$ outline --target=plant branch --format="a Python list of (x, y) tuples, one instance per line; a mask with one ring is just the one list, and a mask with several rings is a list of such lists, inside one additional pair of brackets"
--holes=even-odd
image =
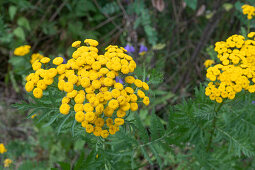
[(222, 106), (223, 106), (224, 100), (215, 111), (214, 109), (215, 113), (215, 115), (213, 119), (211, 132), (208, 145), (207, 146), (207, 150), (206, 148), (207, 152), (210, 150), (211, 146), (214, 133), (216, 128), (217, 114)]

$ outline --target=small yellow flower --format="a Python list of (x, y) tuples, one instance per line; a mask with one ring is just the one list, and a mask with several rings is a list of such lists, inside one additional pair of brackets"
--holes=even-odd
[(108, 103), (108, 105), (109, 107), (115, 110), (116, 109), (119, 107), (119, 102), (117, 100), (113, 99)]
[(34, 119), (37, 115), (38, 114), (33, 114), (31, 117), (31, 119)]
[(109, 136), (109, 132), (106, 130), (102, 130), (101, 135), (101, 137), (106, 138)]
[(86, 132), (88, 133), (92, 133), (94, 131), (94, 127), (90, 124), (86, 125)]
[[(85, 114), (81, 111), (77, 112), (76, 112), (75, 116), (75, 120), (78, 122), (83, 122), (85, 119)], [(86, 120), (88, 121), (87, 118)]]
[(204, 66), (207, 68), (213, 64), (214, 64), (214, 60), (208, 60), (210, 59), (206, 60), (204, 63)]
[(58, 65), (62, 64), (64, 60), (62, 57), (57, 57), (53, 60), (53, 64)]
[(14, 50), (14, 55), (19, 56), (23, 56), (29, 53), (30, 51), (31, 46), (29, 45), (26, 45), (18, 47)]
[(78, 48), (79, 46), (80, 48), (81, 41), (76, 41), (72, 43), (72, 47)]
[(12, 160), (7, 158), (7, 159), (4, 160), (4, 167), (9, 167), (12, 162)]
[(32, 91), (34, 87), (34, 83), (32, 81), (28, 81), (25, 85), (25, 88), (27, 92), (31, 92)]
[(115, 118), (115, 121), (114, 119), (115, 124), (119, 126), (124, 124), (124, 119), (120, 118)]
[(150, 102), (149, 97), (145, 96), (143, 100), (143, 102), (146, 106), (149, 105)]
[(36, 88), (33, 90), (33, 94), (35, 98), (41, 98), (43, 95), (43, 90), (40, 88)]
[(143, 82), (141, 80), (137, 79), (134, 81), (134, 84), (138, 87), (142, 87), (143, 86)]
[(128, 76), (126, 77), (125, 78), (125, 82), (131, 84), (135, 82), (135, 78), (132, 76)]
[(255, 7), (250, 5), (245, 4), (245, 5), (242, 6), (243, 14), (246, 15), (247, 15), (247, 19), (251, 20), (253, 17), (254, 15), (255, 17)]
[(51, 59), (47, 57), (43, 57), (40, 61), (40, 62), (45, 64), (49, 62), (50, 60)]
[(135, 111), (138, 110), (138, 104), (136, 103), (131, 103), (130, 106), (131, 111)]
[(7, 152), (7, 150), (2, 142), (1, 144), (0, 142), (0, 154), (4, 154), (3, 153)]
[(68, 104), (64, 103), (60, 106), (60, 109), (59, 107), (60, 113), (61, 113), (65, 115), (69, 113), (70, 107)]

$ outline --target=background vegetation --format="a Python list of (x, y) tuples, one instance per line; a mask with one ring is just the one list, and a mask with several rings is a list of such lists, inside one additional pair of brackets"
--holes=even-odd
[[(121, 169), (189, 169), (254, 169), (254, 135), (255, 129), (254, 108), (254, 96), (241, 94), (239, 99), (223, 107), (217, 117), (215, 135), (210, 139), (214, 117), (215, 103), (204, 96), (204, 87), (199, 84), (205, 83), (205, 71), (203, 63), (207, 58), (216, 59), (214, 48), (215, 42), (223, 40), (234, 34), (246, 35), (248, 21), (241, 11), (241, 5), (246, 4), (255, 5), (255, 0), (237, 0), (154, 0), (150, 1), (140, 0), (114, 0), (110, 1), (96, 0), (4, 0), (0, 2), (0, 134), (0, 141), (7, 145), (7, 156), (15, 162), (10, 168), (19, 169), (71, 169)], [(101, 50), (111, 44), (116, 44), (121, 46), (132, 45), (136, 50), (131, 54), (138, 64), (137, 73), (147, 77), (151, 90), (151, 105), (147, 108), (141, 108), (138, 114), (130, 118), (131, 125), (124, 130), (119, 132), (111, 139), (111, 143), (105, 147), (105, 151), (97, 150), (94, 139), (79, 136), (74, 130), (60, 126), (62, 121), (54, 123), (50, 118), (48, 124), (39, 116), (31, 120), (31, 107), (26, 110), (16, 110), (10, 105), (27, 99), (24, 90), (24, 78), (31, 69), (30, 59), (25, 57), (15, 57), (12, 52), (17, 46), (27, 44), (31, 45), (34, 52), (40, 52), (46, 56), (63, 56), (70, 59), (72, 52), (71, 43), (76, 40), (83, 40), (87, 38), (93, 38), (99, 40)], [(144, 44), (148, 49), (145, 55), (139, 55), (139, 47)], [(249, 23), (250, 29), (254, 31), (255, 21)], [(4, 157), (0, 157), (1, 165)], [(103, 145), (100, 141), (97, 145)]]

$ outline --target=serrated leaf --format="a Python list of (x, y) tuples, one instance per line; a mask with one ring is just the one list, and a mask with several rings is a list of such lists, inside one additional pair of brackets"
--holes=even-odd
[(138, 115), (135, 116), (136, 120), (136, 127), (139, 135), (144, 143), (148, 142), (149, 141), (149, 137), (147, 131), (144, 126), (143, 126), (141, 121)]
[(70, 112), (62, 122), (58, 128), (57, 133), (59, 135), (63, 126), (68, 119), (71, 115), (71, 114)]
[(158, 117), (159, 116), (157, 116), (153, 113), (151, 117), (151, 128), (150, 128), (152, 139), (153, 140), (160, 138), (165, 132), (164, 126), (163, 125)]
[(145, 150), (143, 146), (140, 146), (141, 151), (143, 154), (145, 158), (146, 159), (147, 159), (150, 164), (154, 164), (153, 163), (149, 156)]
[(51, 125), (60, 115), (61, 114), (56, 114), (55, 116), (51, 118), (51, 120), (47, 123), (42, 126), (45, 127), (46, 127)]

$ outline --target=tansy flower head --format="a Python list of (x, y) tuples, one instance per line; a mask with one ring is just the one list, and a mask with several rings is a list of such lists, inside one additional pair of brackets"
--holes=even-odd
[(255, 17), (255, 7), (250, 5), (245, 4), (245, 5), (242, 6), (243, 14), (246, 15), (247, 15), (247, 19), (251, 20), (253, 17), (254, 15)]
[[(98, 137), (106, 138), (110, 135), (114, 135), (125, 122), (126, 112), (131, 111), (136, 111), (139, 107), (138, 102), (147, 106), (150, 102), (149, 97), (145, 96), (148, 94), (149, 86), (147, 83), (140, 80), (133, 74), (136, 64), (132, 57), (127, 54), (125, 49), (121, 47), (110, 45), (104, 54), (99, 54), (98, 49), (95, 47), (98, 46), (98, 41), (91, 39), (84, 40), (85, 45), (81, 45), (81, 41), (75, 41), (71, 46), (77, 49), (73, 53), (71, 58), (65, 64), (62, 57), (57, 57), (52, 61), (48, 58), (43, 56), (33, 61), (33, 68), (35, 72), (27, 76), (25, 88), (27, 92), (33, 92), (34, 98), (39, 98), (43, 97), (43, 91), (55, 81), (57, 85), (58, 90), (62, 91), (65, 95), (60, 102), (59, 111), (62, 115), (73, 114), (76, 121), (79, 122), (86, 132), (94, 135)], [(54, 64), (54, 69), (45, 66), (51, 62)]]
[[(211, 100), (216, 100), (216, 102), (221, 103), (225, 99), (234, 99), (236, 94), (237, 93), (243, 90), (245, 90), (251, 93), (255, 93), (255, 62), (254, 58), (255, 50), (255, 41), (250, 39), (246, 40), (243, 36), (239, 35), (234, 35), (230, 37), (225, 41), (217, 42), (215, 45), (215, 50), (218, 54), (217, 56), (221, 62), (220, 64), (217, 64), (208, 68), (207, 71), (206, 77), (211, 81), (208, 85), (205, 90), (205, 94), (210, 97)], [(252, 38), (254, 35), (252, 32), (247, 35)]]

